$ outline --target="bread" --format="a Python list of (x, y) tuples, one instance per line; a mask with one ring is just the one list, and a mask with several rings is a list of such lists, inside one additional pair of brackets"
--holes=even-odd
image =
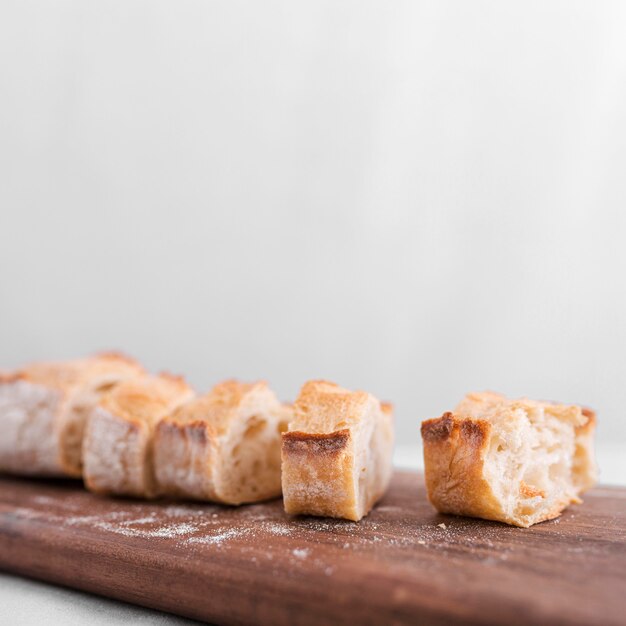
[(446, 413), (441, 417), (423, 422), (421, 430), (424, 446), (425, 477), (429, 499), (438, 511), (499, 521), (521, 527), (528, 527), (536, 523), (557, 517), (571, 503), (580, 503), (579, 494), (594, 484), (596, 477), (593, 449), (594, 413), (578, 406), (535, 401), (525, 399), (511, 400), (497, 393), (469, 393), (452, 413)]
[(194, 396), (193, 392), (182, 378), (162, 374), (158, 376), (142, 376), (121, 383), (104, 396), (90, 415), (83, 444), (83, 475), (86, 487), (92, 492), (150, 498), (158, 495), (154, 474), (152, 455), (153, 436), (157, 423)]
[(290, 407), (282, 405), (265, 382), (246, 384), (235, 381), (226, 381), (214, 387), (211, 392), (182, 406), (169, 417), (164, 418), (157, 426), (154, 447), (155, 472), (160, 492), (166, 495), (219, 502), (236, 505), (278, 497), (281, 492), (281, 480), (280, 476), (281, 452), (280, 436), (292, 414)]
[(332, 383), (321, 381), (310, 381), (304, 385), (294, 406), (294, 417), (287, 432), (282, 434), (282, 485), (285, 511), (291, 514), (304, 514), (342, 518), (357, 521), (367, 514), (384, 493), (390, 480), (392, 468), (393, 422), (391, 405), (383, 405), (372, 395), (363, 391), (351, 392)]
[(80, 477), (82, 466), (81, 449), (86, 416), (98, 401), (102, 394), (119, 382), (143, 372), (141, 366), (132, 359), (116, 353), (106, 353), (87, 358), (61, 362), (35, 363), (20, 370), (0, 377), (0, 417), (3, 432), (0, 438), (0, 471), (29, 475)]

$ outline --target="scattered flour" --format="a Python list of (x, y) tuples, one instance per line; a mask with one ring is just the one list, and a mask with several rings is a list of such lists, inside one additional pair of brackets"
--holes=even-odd
[(273, 523), (262, 522), (260, 526), (261, 529), (273, 535), (284, 536), (291, 534), (292, 530), (288, 526), (279, 524)]
[(152, 531), (145, 531), (147, 536), (152, 537), (175, 537), (183, 535), (187, 535), (198, 530), (198, 526), (188, 523), (181, 523), (179, 524), (173, 524), (161, 527)]
[[(365, 551), (375, 555), (382, 550), (394, 550), (410, 559), (424, 552), (411, 552), (424, 545), (445, 555), (450, 548), (476, 551), (480, 559), (496, 558), (503, 560), (514, 550), (508, 546), (508, 537), (516, 531), (497, 524), (461, 519), (453, 524), (438, 521), (430, 509), (425, 515), (414, 509), (407, 509), (403, 516), (398, 513), (405, 508), (389, 504), (375, 508), (370, 516), (357, 523), (341, 520), (307, 517), (287, 517), (277, 502), (233, 508), (210, 504), (126, 501), (121, 499), (89, 501), (87, 514), (79, 515), (87, 507), (82, 497), (71, 498), (34, 495), (27, 505), (13, 508), (11, 514), (27, 519), (44, 519), (68, 530), (95, 528), (114, 535), (127, 537), (167, 539), (182, 549), (198, 551), (224, 548), (231, 542), (237, 542), (237, 548), (254, 562), (267, 563), (287, 550), (293, 565), (306, 563), (328, 576), (332, 575), (336, 566), (349, 561), (353, 555)], [(338, 550), (331, 564), (324, 556), (332, 545)], [(318, 553), (317, 544), (325, 546)]]
[(43, 504), (45, 505), (49, 504), (53, 504), (56, 502), (53, 498), (46, 496), (34, 496), (33, 501), (39, 504)]
[[(177, 505), (170, 505), (163, 508), (162, 510), (168, 517), (206, 517), (211, 510), (216, 507), (209, 505), (205, 507), (194, 508)], [(212, 513), (212, 517), (217, 517), (217, 513)]]
[(92, 524), (97, 528), (125, 536), (148, 538), (172, 538), (192, 533), (198, 530), (198, 526), (189, 523), (171, 524), (159, 527), (153, 530), (132, 528), (123, 523), (114, 523), (103, 521)]
[(296, 558), (304, 560), (305, 559), (309, 556), (311, 552), (310, 550), (305, 548), (306, 549), (295, 549), (291, 552)]
[(121, 521), (120, 524), (124, 525), (141, 524), (145, 524), (152, 523), (156, 522), (154, 514), (146, 517), (135, 519)]
[(245, 528), (232, 528), (214, 535), (198, 536), (191, 537), (185, 540), (185, 543), (190, 544), (221, 544), (229, 540), (241, 537), (249, 534), (251, 529)]
[(111, 517), (110, 515), (104, 516), (81, 516), (74, 516), (64, 519), (62, 524), (71, 526), (78, 525), (88, 525), (97, 523), (102, 521), (106, 517), (107, 519)]

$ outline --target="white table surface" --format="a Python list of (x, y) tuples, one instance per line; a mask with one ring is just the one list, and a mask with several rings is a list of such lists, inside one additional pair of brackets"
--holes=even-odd
[[(6, 574), (0, 573), (0, 623), (15, 626), (37, 624), (69, 626), (131, 624), (194, 624), (194, 621), (69, 589), (59, 587)], [(603, 484), (614, 485), (626, 485), (626, 444), (602, 445), (598, 450), (598, 456), (601, 472), (600, 480)], [(399, 468), (408, 469), (422, 469), (421, 450), (417, 447), (400, 447), (396, 451), (394, 458), (395, 465)]]
[(89, 594), (40, 582), (0, 573), (0, 624), (9, 626), (52, 625), (75, 626), (107, 626), (120, 624), (164, 624), (171, 625), (196, 624), (197, 622), (168, 614)]

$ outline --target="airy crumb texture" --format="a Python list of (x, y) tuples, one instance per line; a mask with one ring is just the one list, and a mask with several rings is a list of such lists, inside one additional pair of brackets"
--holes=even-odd
[(89, 417), (83, 445), (84, 479), (86, 487), (93, 492), (143, 497), (153, 497), (157, 495), (152, 456), (153, 435), (158, 422), (194, 396), (193, 391), (182, 378), (163, 374), (158, 376), (143, 376), (128, 380), (118, 385), (102, 398)]
[(35, 363), (13, 373), (0, 376), (0, 419), (3, 425), (3, 433), (0, 439), (0, 471), (31, 475), (80, 477), (82, 470), (82, 444), (87, 416), (103, 395), (118, 383), (143, 372), (142, 367), (132, 359), (118, 353), (103, 353), (86, 358), (60, 362)]
[(165, 495), (235, 504), (259, 501), (277, 497), (281, 494), (280, 466), (281, 460), (280, 437), (292, 415), (291, 406), (281, 404), (265, 382), (247, 384), (232, 380), (216, 385), (210, 393), (184, 405), (171, 415), (163, 419), (157, 426), (154, 445), (154, 464), (159, 491)]
[(442, 417), (423, 422), (421, 430), (424, 443), (425, 475), (429, 499), (440, 512), (465, 515), (500, 521), (522, 527), (558, 517), (569, 504), (580, 502), (579, 494), (596, 482), (596, 470), (593, 455), (593, 437), (595, 418), (593, 411), (576, 406), (522, 399), (513, 400), (492, 392), (468, 394), (452, 412), (445, 413)]
[(289, 425), (289, 431), (283, 434), (282, 453), (282, 482), (285, 511), (292, 514), (306, 514), (342, 518), (357, 521), (368, 513), (387, 488), (391, 475), (391, 460), (393, 441), (393, 421), (391, 404), (382, 404), (372, 395), (363, 391), (352, 392), (326, 381), (310, 381), (304, 385), (294, 406), (294, 419)]

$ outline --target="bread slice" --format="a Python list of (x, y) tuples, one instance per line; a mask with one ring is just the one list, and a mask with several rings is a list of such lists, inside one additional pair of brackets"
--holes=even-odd
[(158, 495), (154, 475), (152, 456), (153, 437), (157, 423), (164, 417), (192, 398), (194, 393), (182, 378), (162, 374), (158, 376), (142, 376), (123, 382), (105, 395), (90, 415), (83, 444), (83, 455), (84, 463), (83, 474), (86, 487), (93, 492), (150, 498)]
[(157, 482), (161, 493), (173, 496), (226, 503), (236, 505), (278, 497), (281, 492), (281, 464), (280, 437), (292, 415), (290, 407), (281, 404), (265, 382), (246, 384), (232, 380), (216, 385), (209, 393), (186, 404), (158, 424), (154, 444), (154, 459)]
[(497, 393), (469, 393), (452, 413), (446, 413), (441, 417), (423, 422), (421, 430), (424, 444), (425, 478), (430, 502), (441, 512), (484, 518), (523, 527), (558, 517), (569, 504), (580, 502), (579, 494), (596, 482), (596, 472), (593, 452), (594, 412), (577, 406), (535, 401), (525, 399), (511, 400)]
[(289, 425), (289, 431), (282, 434), (282, 485), (285, 511), (291, 514), (304, 514), (342, 518), (357, 521), (367, 514), (384, 493), (390, 480), (392, 471), (393, 421), (391, 404), (382, 404), (372, 395), (363, 391), (352, 392), (326, 381), (309, 381), (303, 386), (294, 408), (294, 419)]
[(35, 363), (20, 370), (0, 377), (0, 417), (3, 432), (0, 438), (0, 471), (29, 475), (80, 477), (82, 468), (81, 450), (86, 417), (103, 394), (119, 382), (140, 374), (143, 370), (137, 362), (125, 356), (115, 353), (105, 353), (91, 357), (61, 362)]

